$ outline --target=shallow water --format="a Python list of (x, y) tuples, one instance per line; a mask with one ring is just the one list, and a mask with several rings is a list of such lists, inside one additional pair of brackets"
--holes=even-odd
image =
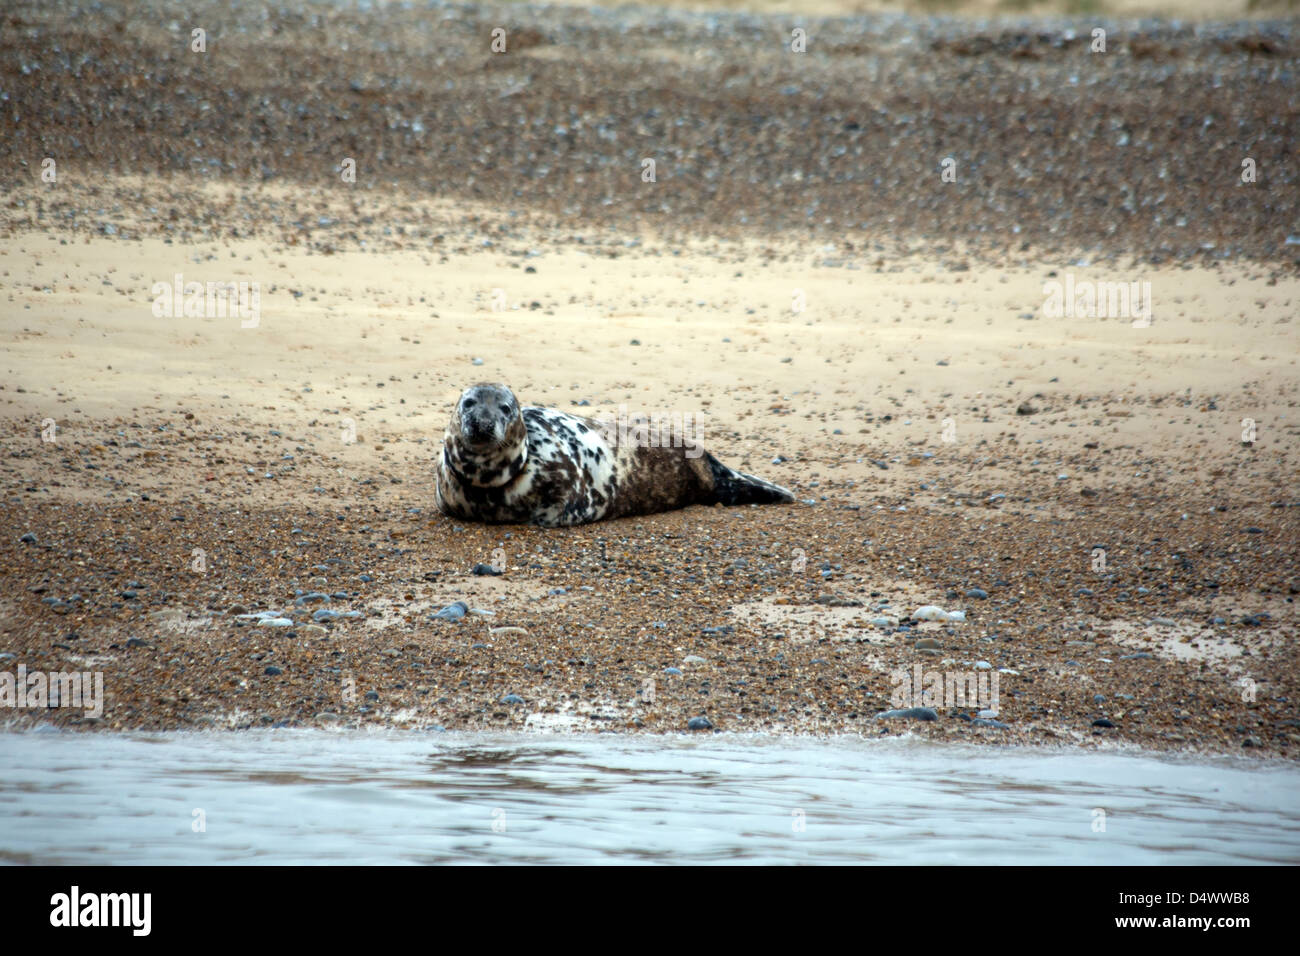
[[(907, 740), (699, 737), (542, 736), (380, 732), (266, 731), (245, 733), (93, 735), (36, 732), (0, 734), (0, 861), (47, 863), (836, 863), (1037, 863), (1193, 864), (1300, 862), (1300, 769), (1234, 760), (947, 746)], [(207, 829), (195, 832), (196, 809), (202, 811)]]

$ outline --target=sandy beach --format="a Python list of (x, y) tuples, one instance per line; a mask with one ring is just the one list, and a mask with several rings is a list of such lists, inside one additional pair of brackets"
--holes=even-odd
[[(13, 707), (0, 721), (105, 730), (370, 725), (636, 733), (683, 732), (697, 716), (726, 732), (912, 734), (945, 740), (1300, 756), (1298, 397), (1300, 246), (1294, 20), (1111, 20), (1108, 53), (1089, 54), (1089, 20), (817, 13), (804, 61), (788, 53), (790, 17), (780, 13), (433, 4), (370, 12), (292, 1), (265, 15), (221, 19), (223, 4), (195, 4), (194, 23), (209, 22), (207, 53), (190, 53), (189, 28), (147, 1), (71, 15), (73, 4), (19, 3), (4, 14), (0, 108), (0, 670), (103, 672), (103, 710)], [(432, 468), (456, 395), (473, 381), (505, 381), (523, 401), (611, 419), (624, 411), (690, 416), (718, 458), (796, 490), (793, 506), (691, 509), (564, 530), (466, 524), (436, 513)], [(997, 675), (997, 707), (935, 701), (935, 720), (877, 718), (897, 705), (899, 674)], [(185, 310), (188, 283), (248, 283), (256, 312)], [(915, 621), (923, 605), (965, 612), (965, 621)], [(1053, 310), (1056, 283), (1096, 309)], [(488, 50), (495, 23), (518, 42), (501, 56)], [(430, 617), (458, 600), (473, 610), (458, 622)]]

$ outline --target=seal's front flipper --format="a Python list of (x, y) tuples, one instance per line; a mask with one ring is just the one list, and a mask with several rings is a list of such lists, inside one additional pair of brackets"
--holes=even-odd
[(736, 471), (722, 464), (711, 454), (706, 453), (705, 457), (713, 477), (713, 490), (716, 502), (729, 506), (748, 504), (790, 503), (796, 500), (794, 494), (787, 489), (754, 476)]

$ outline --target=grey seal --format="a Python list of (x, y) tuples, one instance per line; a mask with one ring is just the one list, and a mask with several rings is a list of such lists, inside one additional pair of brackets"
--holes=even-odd
[(613, 518), (657, 513), (698, 504), (744, 505), (794, 502), (794, 495), (783, 487), (727, 467), (689, 438), (668, 434), (645, 419), (635, 419), (631, 428), (543, 407), (521, 406), (512, 391), (504, 384), (486, 383), (468, 387), (460, 396), (445, 434), (436, 474), (436, 497), (439, 510), (448, 516), (487, 523), (529, 523), (547, 527), (571, 526)]

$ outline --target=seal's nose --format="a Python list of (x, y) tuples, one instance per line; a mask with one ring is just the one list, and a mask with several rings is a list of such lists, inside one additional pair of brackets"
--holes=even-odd
[(493, 423), (488, 419), (471, 415), (465, 418), (463, 425), (463, 430), (466, 440), (473, 444), (477, 444), (492, 440), (495, 436)]

